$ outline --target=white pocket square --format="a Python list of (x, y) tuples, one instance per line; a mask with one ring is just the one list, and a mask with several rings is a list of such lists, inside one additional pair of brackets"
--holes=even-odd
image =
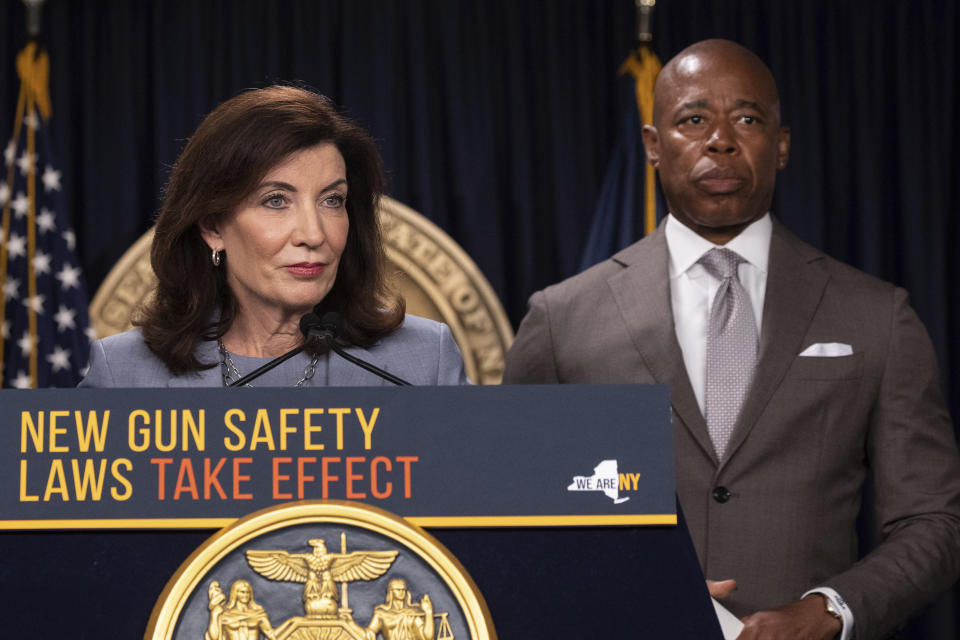
[(839, 357), (852, 355), (853, 351), (851, 345), (840, 343), (814, 343), (798, 355), (808, 357)]

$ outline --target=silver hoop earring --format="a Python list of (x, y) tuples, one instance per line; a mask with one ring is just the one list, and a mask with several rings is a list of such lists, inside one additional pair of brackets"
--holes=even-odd
[(220, 251), (216, 249), (212, 249), (212, 262), (215, 268), (220, 266), (221, 260)]

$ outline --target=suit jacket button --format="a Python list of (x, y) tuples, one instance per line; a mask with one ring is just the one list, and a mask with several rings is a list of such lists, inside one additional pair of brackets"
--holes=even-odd
[(712, 495), (715, 500), (719, 503), (725, 503), (729, 500), (731, 496), (731, 492), (727, 488), (722, 486), (718, 486), (713, 490)]

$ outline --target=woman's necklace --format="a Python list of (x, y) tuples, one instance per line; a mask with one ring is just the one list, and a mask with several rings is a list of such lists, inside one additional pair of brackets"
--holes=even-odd
[[(242, 378), (229, 352), (225, 347), (219, 338), (217, 342), (219, 351), (222, 379), (224, 387), (230, 386), (233, 382)], [(303, 387), (305, 383), (313, 377), (319, 359), (319, 355), (314, 355), (309, 363), (305, 368), (302, 376), (294, 387)], [(248, 382), (243, 386), (252, 387)]]

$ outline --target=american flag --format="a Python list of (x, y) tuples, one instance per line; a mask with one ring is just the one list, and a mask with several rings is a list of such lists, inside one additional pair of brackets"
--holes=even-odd
[(48, 134), (49, 100), (46, 84), (48, 65), (45, 54), (36, 55), (35, 45), (29, 45), (17, 58), (21, 87), (12, 137), (3, 152), (4, 171), (0, 173), (0, 205), (2, 209), (2, 228), (0, 232), (0, 281), (5, 302), (0, 307), (2, 386), (19, 388), (74, 387), (85, 372), (93, 333), (89, 325), (87, 299), (76, 254), (76, 238), (69, 223), (63, 190), (62, 173), (56, 167)]

